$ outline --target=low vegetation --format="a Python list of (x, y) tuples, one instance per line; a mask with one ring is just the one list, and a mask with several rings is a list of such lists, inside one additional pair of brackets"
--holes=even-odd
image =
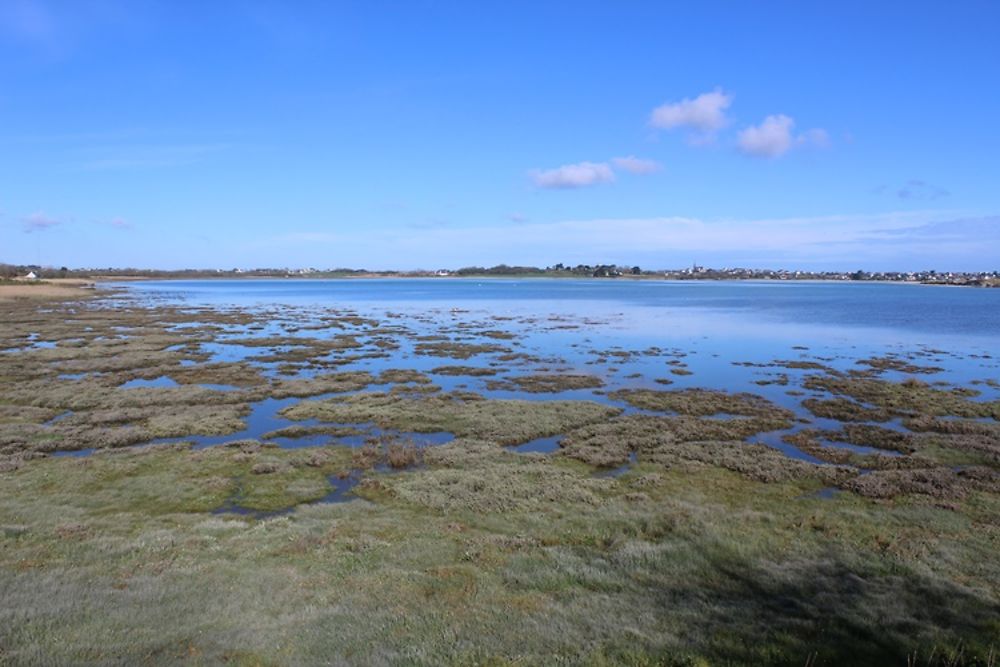
[[(350, 311), (295, 312), (115, 307), (92, 300), (0, 303), (0, 614), (0, 664), (554, 664), (992, 665), (1000, 648), (1000, 404), (966, 388), (939, 386), (891, 375), (935, 372), (907, 357), (876, 358), (843, 372), (809, 360), (774, 363), (781, 405), (757, 394), (705, 389), (649, 389), (631, 369), (598, 377), (481, 339), (518, 341), (490, 324), (436, 323), (439, 315), (369, 317)], [(663, 373), (663, 357), (684, 354), (651, 348), (593, 353), (614, 366), (648, 358)], [(477, 391), (442, 391), (431, 378), (459, 376)], [(543, 439), (555, 452), (522, 454), (510, 447)], [(436, 366), (426, 355), (471, 359), (468, 366)], [(523, 394), (517, 401), (490, 397), (490, 385)], [(586, 391), (588, 400), (565, 400), (565, 390)], [(53, 452), (93, 450), (88, 456), (52, 456)], [(837, 422), (809, 424), (806, 411)], [(160, 436), (192, 441), (150, 446)], [(566, 328), (580, 323), (558, 320), (537, 325)], [(163, 386), (123, 387), (137, 378)], [(404, 367), (411, 347), (420, 362)]]
[(383, 428), (422, 433), (449, 432), (456, 436), (491, 440), (499, 445), (514, 445), (538, 438), (564, 433), (574, 427), (603, 420), (618, 413), (619, 409), (583, 401), (560, 401), (532, 402), (516, 400), (486, 400), (476, 394), (451, 393), (413, 397), (396, 394), (369, 392), (317, 401), (305, 401), (283, 410), (282, 415), (292, 420), (315, 419), (339, 423), (373, 423)]

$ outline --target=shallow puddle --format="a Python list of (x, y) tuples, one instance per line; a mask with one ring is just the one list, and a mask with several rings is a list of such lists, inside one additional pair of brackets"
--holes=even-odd
[(546, 437), (540, 438), (518, 445), (507, 447), (508, 451), (519, 453), (535, 453), (550, 454), (559, 450), (561, 441), (563, 437), (561, 434), (556, 436)]
[(631, 470), (633, 465), (637, 463), (637, 452), (630, 452), (628, 459), (629, 462), (620, 466), (614, 468), (598, 470), (598, 471), (594, 473), (594, 477), (603, 478), (618, 478)]
[(167, 388), (181, 386), (177, 382), (168, 376), (161, 376), (151, 379), (147, 379), (139, 378), (130, 380), (118, 386), (122, 389), (139, 388), (143, 387), (150, 388)]

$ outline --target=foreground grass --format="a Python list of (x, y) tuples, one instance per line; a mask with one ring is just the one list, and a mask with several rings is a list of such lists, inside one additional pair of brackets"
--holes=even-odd
[[(1000, 633), (997, 497), (972, 493), (958, 508), (941, 508), (922, 495), (878, 503), (845, 492), (828, 501), (809, 497), (818, 487), (809, 480), (763, 484), (707, 464), (668, 468), (645, 463), (619, 479), (595, 479), (580, 462), (514, 454), (483, 442), (461, 440), (438, 449), (426, 469), (370, 477), (357, 488), (365, 498), (342, 504), (304, 505), (288, 516), (261, 521), (207, 513), (230, 497), (237, 485), (262, 508), (309, 501), (325, 493), (324, 476), (349, 462), (334, 451), (222, 447), (198, 452), (177, 446), (72, 459), (39, 459), (5, 475), (0, 508), (0, 661), (13, 664), (172, 663), (295, 664), (325, 662), (452, 664), (651, 663), (904, 664), (908, 656), (984, 664)], [(252, 467), (266, 458), (278, 471), (254, 476)], [(324, 457), (318, 467), (306, 463), (317, 453)]]

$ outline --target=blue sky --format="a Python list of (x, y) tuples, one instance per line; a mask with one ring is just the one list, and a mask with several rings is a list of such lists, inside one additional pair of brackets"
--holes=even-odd
[(701, 264), (800, 268), (990, 270), (1000, 268), (1000, 39), (1000, 4), (993, 2), (696, 2), (152, 2), (0, 0), (0, 261), (72, 266), (437, 268), (503, 262), (533, 264), (615, 262), (655, 267)]

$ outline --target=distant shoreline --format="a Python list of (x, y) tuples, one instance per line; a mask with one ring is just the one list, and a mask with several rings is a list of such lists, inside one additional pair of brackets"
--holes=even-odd
[(283, 281), (364, 280), (420, 280), (459, 281), (484, 280), (496, 281), (505, 280), (545, 281), (573, 280), (596, 282), (630, 281), (635, 282), (656, 282), (680, 284), (713, 283), (826, 284), (861, 285), (866, 284), (956, 287), (1000, 287), (1000, 283), (993, 285), (978, 285), (961, 283), (891, 280), (858, 280), (811, 278), (680, 278), (647, 275), (643, 276), (624, 275), (611, 278), (606, 277), (526, 274), (506, 275), (462, 275), (437, 276), (429, 275), (365, 273), (366, 274), (266, 276), (259, 275), (173, 276), (158, 277), (154, 276), (93, 276), (93, 282), (108, 283), (207, 281), (262, 281), (266, 280)]

